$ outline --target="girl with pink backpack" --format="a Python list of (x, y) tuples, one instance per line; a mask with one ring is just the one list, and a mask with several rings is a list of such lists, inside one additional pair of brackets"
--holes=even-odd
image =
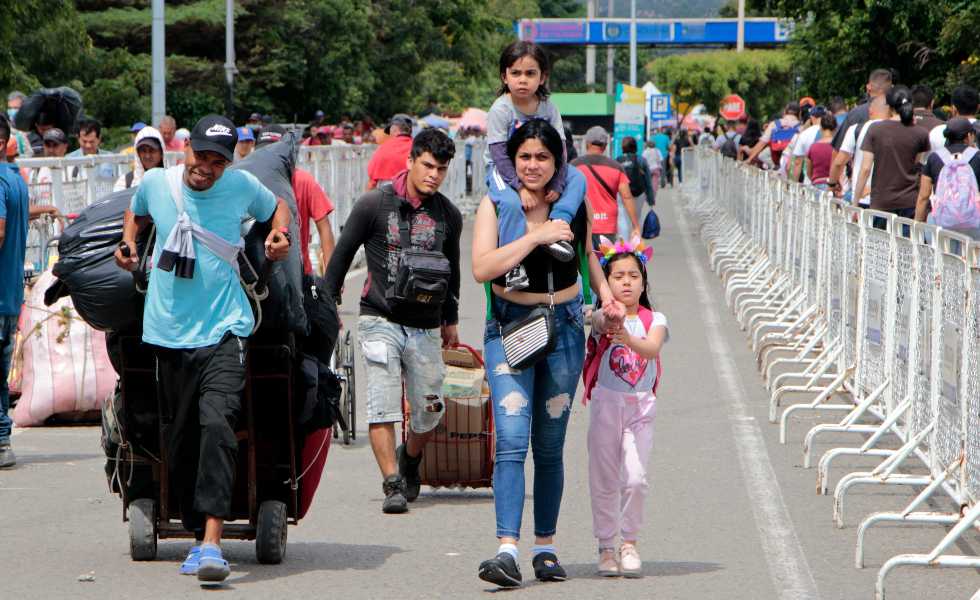
[[(653, 424), (657, 385), (661, 376), (660, 350), (669, 337), (666, 316), (653, 310), (647, 296), (647, 263), (652, 256), (652, 248), (646, 247), (638, 237), (629, 242), (620, 240), (614, 244), (603, 236), (597, 253), (614, 298), (625, 306), (627, 315), (621, 326), (614, 329), (598, 308), (592, 313), (592, 334), (588, 341), (583, 377), (585, 386), (584, 402), (590, 402), (590, 422), (588, 434), (589, 478), (594, 532), (599, 544), (598, 575), (609, 577), (642, 577), (642, 565), (637, 548), (637, 537), (644, 520), (643, 507), (648, 487), (647, 466), (653, 440)], [(623, 542), (617, 550), (615, 543), (619, 535)]]
[(944, 132), (947, 142), (942, 148), (930, 155), (922, 174), (916, 208), (916, 219), (927, 222), (980, 239), (980, 191), (978, 187), (978, 173), (980, 169), (980, 154), (973, 145), (975, 131), (972, 123), (965, 118), (956, 117), (947, 124)]

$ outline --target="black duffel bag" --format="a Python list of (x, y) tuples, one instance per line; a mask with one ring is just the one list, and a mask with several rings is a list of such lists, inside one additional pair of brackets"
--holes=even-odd
[(329, 365), (339, 336), (340, 322), (336, 303), (327, 295), (325, 291), (323, 278), (303, 275), (304, 307), (309, 327), (308, 334), (300, 337), (302, 352), (317, 358), (321, 363)]
[[(74, 308), (87, 323), (97, 330), (123, 332), (140, 332), (142, 323), (143, 297), (137, 290), (133, 274), (117, 267), (113, 254), (122, 238), (124, 212), (129, 206), (136, 188), (130, 188), (109, 195), (88, 207), (63, 231), (58, 244), (59, 259), (53, 267), (53, 273), (59, 280), (45, 292), (45, 303), (49, 306), (62, 297), (71, 295)], [(141, 256), (152, 250), (151, 230), (147, 227), (137, 239), (137, 250)]]

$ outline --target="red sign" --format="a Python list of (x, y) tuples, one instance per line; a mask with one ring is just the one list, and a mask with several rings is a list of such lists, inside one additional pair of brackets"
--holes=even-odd
[(731, 121), (737, 120), (745, 114), (745, 102), (739, 95), (732, 94), (722, 98), (719, 113), (724, 119)]

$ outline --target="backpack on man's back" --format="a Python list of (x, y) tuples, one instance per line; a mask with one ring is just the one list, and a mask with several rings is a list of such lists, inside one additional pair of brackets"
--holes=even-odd
[(636, 197), (646, 192), (647, 187), (644, 178), (644, 170), (642, 166), (641, 159), (637, 154), (631, 153), (626, 154), (624, 153), (619, 160), (623, 166), (629, 180), (629, 185), (631, 194)]
[(939, 173), (931, 200), (933, 222), (942, 228), (954, 230), (980, 229), (980, 193), (976, 176), (970, 162), (977, 153), (977, 148), (969, 147), (954, 156), (944, 147), (935, 152), (943, 162), (943, 167)]
[(780, 164), (782, 152), (789, 146), (794, 136), (796, 135), (800, 128), (799, 124), (791, 126), (784, 126), (781, 119), (777, 119), (774, 123), (774, 127), (770, 139), (769, 146), (773, 164), (778, 166)]
[(721, 145), (720, 150), (721, 155), (725, 157), (735, 159), (738, 155), (738, 146), (734, 135), (730, 136), (726, 134), (726, 138), (723, 144)]

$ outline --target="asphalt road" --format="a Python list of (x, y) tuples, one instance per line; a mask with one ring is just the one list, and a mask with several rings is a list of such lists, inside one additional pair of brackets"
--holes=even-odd
[[(915, 490), (866, 489), (850, 495), (847, 529), (832, 527), (830, 498), (814, 495), (815, 470), (803, 470), (800, 441), (817, 419), (803, 417), (794, 422), (787, 446), (779, 445), (776, 427), (766, 422), (767, 397), (744, 338), (724, 304), (717, 279), (707, 269), (701, 241), (676, 205), (679, 196), (667, 191), (658, 204), (664, 233), (656, 242), (651, 277), (654, 303), (669, 319), (672, 337), (663, 354), (665, 373), (659, 396), (647, 523), (640, 542), (645, 577), (638, 580), (604, 580), (593, 576), (595, 556), (587, 484), (587, 411), (576, 401), (566, 444), (566, 487), (556, 543), (571, 580), (560, 584), (528, 583), (515, 597), (553, 598), (760, 599), (871, 599), (878, 567), (896, 553), (929, 551), (946, 531), (939, 527), (880, 527), (869, 536), (865, 570), (852, 567), (856, 522), (871, 511), (900, 509)], [(386, 516), (381, 513), (381, 481), (363, 430), (353, 446), (333, 445), (316, 499), (308, 517), (290, 531), (286, 562), (277, 566), (257, 565), (251, 542), (226, 542), (225, 551), (234, 572), (224, 588), (207, 591), (176, 572), (189, 542), (161, 541), (158, 561), (132, 563), (119, 499), (107, 492), (98, 427), (16, 429), (12, 443), (21, 460), (16, 469), (0, 472), (0, 598), (15, 600), (39, 598), (185, 598), (216, 594), (231, 598), (400, 598), (489, 597), (491, 590), (475, 576), (478, 563), (496, 551), (491, 490), (425, 490), (407, 515)], [(889, 576), (889, 599), (969, 598), (980, 583), (974, 571), (903, 569)], [(462, 339), (482, 347), (483, 293), (469, 277), (464, 267)], [(348, 327), (353, 325), (362, 275), (349, 279), (343, 318)], [(874, 464), (867, 460), (841, 460), (831, 476)], [(974, 533), (959, 548), (966, 555), (980, 551), (980, 541)], [(524, 576), (531, 575), (529, 541), (521, 546)], [(816, 451), (823, 450), (855, 439), (826, 437)], [(528, 501), (524, 528), (533, 521)], [(468, 258), (468, 232), (462, 253)], [(951, 509), (940, 501), (935, 510)]]

